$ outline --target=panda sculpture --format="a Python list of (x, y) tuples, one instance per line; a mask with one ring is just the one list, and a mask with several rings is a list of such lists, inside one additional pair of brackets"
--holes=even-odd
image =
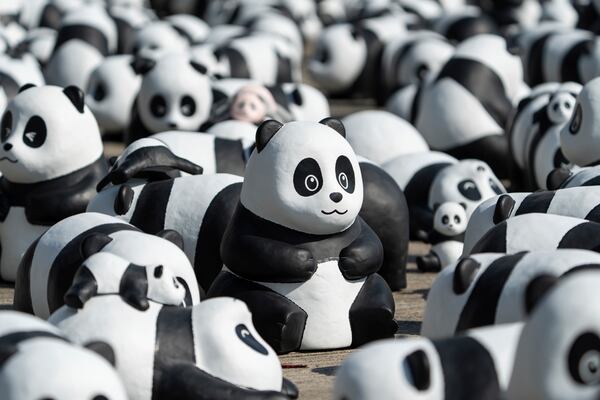
[(586, 249), (596, 251), (600, 250), (600, 223), (587, 221), (582, 219), (558, 215), (533, 213), (515, 216), (496, 225), (485, 233), (473, 246), (469, 252), (463, 251), (463, 257), (472, 254), (489, 252), (506, 253), (515, 253), (523, 251), (548, 250), (567, 248)]
[(86, 343), (88, 349), (71, 344), (57, 328), (32, 316), (12, 311), (0, 311), (0, 390), (3, 400), (77, 399), (102, 400), (100, 399), (124, 400), (128, 398), (120, 377), (111, 365), (114, 361), (113, 349), (106, 343), (93, 339)]
[(28, 84), (32, 84), (37, 86), (41, 86), (45, 84), (45, 79), (39, 64), (35, 58), (30, 54), (26, 53), (19, 57), (14, 57), (9, 54), (0, 54), (0, 77), (2, 78), (0, 84), (8, 99), (14, 98), (18, 93), (20, 88)]
[(425, 255), (417, 257), (416, 261), (418, 269), (424, 272), (437, 272), (447, 265), (454, 262), (459, 259), (463, 251), (463, 241), (468, 219), (466, 212), (463, 206), (457, 203), (451, 202), (445, 202), (435, 209), (433, 216), (433, 231), (428, 235), (428, 239), (432, 246), (429, 253)]
[(581, 270), (600, 269), (600, 255), (593, 251), (572, 249), (558, 249), (560, 250), (538, 251), (508, 255), (492, 253), (488, 254), (474, 254), (447, 267), (438, 275), (429, 292), (421, 330), (421, 334), (429, 338), (444, 338), (470, 329), (484, 326), (525, 321), (534, 305), (547, 287), (562, 277)]
[(522, 324), (508, 324), (503, 326), (483, 328), (469, 331), (463, 335), (435, 340), (423, 338), (407, 338), (399, 340), (387, 340), (367, 345), (347, 357), (336, 372), (333, 400), (367, 400), (372, 399), (391, 400), (395, 399), (412, 400), (434, 399), (439, 400), (466, 400), (499, 399), (509, 384)]
[(114, 4), (108, 8), (109, 14), (114, 21), (117, 29), (117, 49), (115, 54), (122, 55), (133, 54), (134, 42), (137, 32), (150, 24), (155, 17), (154, 13), (149, 9), (141, 7), (133, 7), (128, 4)]
[(90, 75), (106, 56), (115, 52), (117, 44), (117, 32), (115, 24), (106, 11), (98, 5), (89, 5), (79, 7), (65, 15), (62, 19), (53, 53), (45, 69), (45, 76), (48, 84), (66, 87), (70, 85), (74, 85), (82, 88), (86, 87)]
[(190, 60), (188, 56), (179, 54), (170, 54), (156, 61), (137, 59), (135, 67), (137, 72), (143, 75), (140, 89), (134, 104), (130, 123), (126, 137), (126, 142), (130, 143), (140, 138), (147, 137), (154, 133), (170, 130), (199, 131), (201, 127), (208, 119), (213, 102), (213, 98), (209, 78), (205, 67)]
[(85, 106), (83, 93), (79, 88), (71, 86), (64, 89), (53, 86), (34, 87), (25, 85), (21, 91), (8, 105), (0, 123), (0, 170), (2, 174), (0, 181), (1, 200), (0, 225), (0, 279), (14, 281), (20, 260), (27, 247), (49, 226), (67, 217), (84, 211), (88, 202), (94, 194), (96, 184), (106, 174), (107, 166), (103, 156), (102, 144), (97, 124), (90, 110)]
[(596, 165), (582, 168), (577, 166), (572, 165), (570, 166), (564, 166), (557, 168), (550, 172), (547, 178), (547, 183), (548, 189), (554, 190), (584, 186), (596, 186), (600, 185), (600, 166)]
[(436, 20), (433, 25), (433, 30), (443, 36), (452, 43), (460, 43), (467, 39), (480, 34), (492, 34), (497, 33), (498, 28), (492, 18), (483, 13), (480, 8), (471, 6), (464, 6), (454, 12), (445, 14)]
[(540, 191), (532, 193), (520, 192), (505, 194), (491, 198), (483, 202), (472, 214), (465, 233), (465, 249), (467, 253), (486, 232), (497, 224), (514, 216), (533, 213), (541, 213), (573, 217), (595, 222), (600, 222), (600, 188), (593, 187), (575, 187), (551, 191)]
[(297, 397), (298, 393), (293, 383), (283, 378), (281, 364), (276, 354), (255, 330), (250, 312), (243, 302), (230, 298), (209, 299), (193, 307), (181, 307), (164, 305), (147, 299), (148, 308), (144, 310), (131, 306), (124, 297), (126, 293), (94, 296), (87, 300), (79, 310), (65, 306), (51, 315), (50, 322), (56, 325), (75, 343), (85, 343), (91, 340), (102, 340), (115, 349), (116, 368), (124, 383), (130, 400), (170, 399), (193, 400), (226, 399), (224, 398), (283, 400)]
[(97, 213), (83, 213), (65, 219), (47, 230), (27, 251), (19, 268), (15, 289), (14, 309), (46, 318), (64, 304), (64, 297), (72, 282), (76, 272), (83, 262), (92, 255), (101, 251), (113, 254), (137, 265), (162, 265), (171, 270), (185, 290), (185, 305), (197, 304), (201, 298), (193, 268), (182, 250), (183, 245), (181, 236), (177, 232), (166, 230), (158, 232), (156, 236), (143, 233), (133, 226), (117, 218)]
[(504, 134), (504, 130), (510, 113), (518, 101), (528, 90), (522, 78), (523, 71), (520, 60), (507, 51), (506, 41), (502, 37), (487, 34), (474, 36), (459, 45), (453, 55), (434, 78), (421, 89), (415, 125), (433, 150), (443, 151), (459, 159), (478, 158), (486, 162), (500, 178), (507, 177), (509, 156), (508, 143)]
[(253, 312), (258, 332), (280, 353), (299, 350), (339, 348), (359, 345), (375, 339), (392, 336), (398, 327), (393, 319), (394, 304), (389, 287), (377, 273), (383, 260), (383, 248), (377, 236), (358, 215), (363, 199), (363, 184), (358, 162), (344, 135), (343, 125), (336, 119), (326, 119), (319, 123), (294, 122), (283, 125), (276, 121), (266, 121), (257, 130), (256, 150), (248, 162), (239, 203), (226, 231), (221, 246), (221, 255), (226, 269), (215, 279), (208, 296), (231, 296), (244, 300)]
[(133, 46), (131, 51), (134, 56), (156, 61), (166, 55), (175, 54), (186, 54), (189, 50), (189, 43), (185, 37), (178, 33), (174, 26), (165, 21), (152, 21), (144, 25), (137, 29), (132, 40)]
[(513, 187), (519, 185), (525, 190), (546, 189), (548, 173), (568, 163), (560, 148), (560, 131), (569, 119), (575, 108), (576, 98), (581, 90), (581, 85), (571, 82), (562, 84), (554, 83), (541, 84), (535, 87), (529, 95), (520, 102), (511, 120), (507, 133), (513, 161), (512, 174)]

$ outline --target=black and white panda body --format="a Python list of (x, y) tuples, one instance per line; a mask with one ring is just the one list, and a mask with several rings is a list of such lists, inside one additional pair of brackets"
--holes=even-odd
[(486, 15), (482, 13), (480, 9), (476, 7), (467, 7), (463, 6), (460, 10), (446, 14), (437, 19), (432, 28), (437, 32), (442, 35), (452, 43), (459, 43), (471, 37), (481, 34), (491, 34), (496, 33), (498, 29), (494, 21)]
[(64, 304), (64, 296), (71, 284), (77, 270), (85, 259), (96, 252), (102, 251), (117, 255), (131, 263), (139, 265), (153, 265), (162, 264), (170, 268), (178, 279), (186, 289), (186, 304), (196, 304), (201, 299), (193, 269), (184, 253), (178, 246), (167, 239), (177, 242), (181, 240), (180, 236), (172, 231), (159, 232), (159, 237), (142, 233), (135, 227), (117, 218), (97, 213), (83, 213), (63, 220), (46, 231), (27, 251), (19, 268), (15, 289), (14, 306), (17, 310), (34, 314), (46, 319), (50, 314)]
[[(254, 315), (258, 330), (279, 353), (302, 349), (321, 349), (354, 346), (376, 339), (392, 335), (396, 329), (393, 319), (393, 301), (388, 286), (376, 273), (382, 263), (383, 249), (377, 236), (358, 216), (362, 204), (363, 185), (356, 157), (343, 137), (343, 126), (338, 120), (328, 119), (320, 123), (294, 122), (283, 125), (274, 121), (263, 123), (257, 132), (257, 149), (249, 160), (238, 206), (225, 234), (221, 247), (221, 255), (227, 269), (221, 273), (211, 288), (209, 296), (229, 295), (246, 301)], [(266, 299), (273, 301), (267, 308)]]
[(49, 226), (67, 217), (84, 211), (95, 190), (95, 186), (107, 170), (97, 123), (89, 109), (85, 106), (81, 90), (73, 86), (63, 89), (52, 86), (39, 87), (25, 87), (8, 105), (1, 122), (0, 169), (3, 175), (0, 182), (3, 198), (0, 216), (0, 241), (1, 245), (0, 278), (14, 282), (20, 260), (27, 247)]
[(554, 282), (563, 276), (584, 269), (600, 269), (600, 256), (595, 252), (584, 250), (561, 249), (548, 251), (536, 251), (511, 255), (495, 254), (475, 254), (459, 261), (441, 272), (434, 282), (428, 296), (421, 334), (431, 338), (443, 338), (470, 329), (484, 326), (525, 321), (531, 310), (532, 305), (538, 300), (537, 295), (547, 282)]

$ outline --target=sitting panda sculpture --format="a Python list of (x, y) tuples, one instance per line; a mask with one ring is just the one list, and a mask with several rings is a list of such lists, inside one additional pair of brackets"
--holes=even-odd
[(375, 339), (392, 336), (397, 328), (394, 318), (394, 302), (389, 288), (377, 273), (383, 259), (383, 248), (377, 236), (358, 215), (363, 197), (363, 185), (357, 159), (344, 137), (344, 127), (339, 120), (327, 119), (318, 123), (294, 122), (283, 125), (276, 121), (266, 121), (257, 130), (256, 149), (248, 163), (238, 206), (223, 238), (221, 255), (227, 269), (219, 275), (209, 291), (209, 297), (231, 296), (244, 300), (252, 311), (258, 331), (280, 354), (296, 350), (324, 349), (356, 346)]
[(67, 217), (85, 211), (88, 202), (95, 193), (95, 186), (107, 171), (100, 134), (95, 118), (85, 105), (83, 92), (78, 87), (70, 86), (64, 89), (54, 86), (33, 87), (24, 86), (19, 93), (8, 105), (0, 123), (0, 171), (3, 175), (0, 179), (0, 245), (1, 249), (0, 268), (0, 279), (14, 281), (21, 258), (27, 247), (49, 226)]
[(111, 364), (115, 362), (113, 349), (106, 343), (93, 339), (85, 343), (88, 349), (75, 345), (68, 341), (60, 330), (44, 321), (29, 315), (12, 311), (0, 311), (0, 390), (3, 400), (25, 400), (58, 399), (124, 400), (128, 398), (123, 383)]

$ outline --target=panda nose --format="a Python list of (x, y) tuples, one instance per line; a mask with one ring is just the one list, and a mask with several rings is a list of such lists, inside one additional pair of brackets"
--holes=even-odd
[(173, 122), (169, 122), (169, 124), (168, 125), (170, 129), (176, 129), (178, 127), (177, 123)]
[(10, 143), (5, 143), (3, 147), (5, 151), (10, 151), (12, 149), (13, 145)]
[(343, 197), (341, 193), (337, 192), (334, 192), (329, 195), (330, 199), (336, 203), (339, 203), (342, 199)]

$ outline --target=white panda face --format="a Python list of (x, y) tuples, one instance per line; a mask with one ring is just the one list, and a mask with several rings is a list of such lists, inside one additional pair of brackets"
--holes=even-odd
[(549, 118), (552, 123), (557, 124), (561, 124), (567, 121), (571, 116), (575, 107), (576, 97), (572, 93), (566, 92), (559, 92), (554, 94), (551, 98), (549, 103), (546, 109)]
[(221, 297), (205, 300), (194, 308), (193, 321), (194, 334), (198, 344), (196, 351), (196, 360), (200, 368), (217, 377), (241, 386), (261, 390), (281, 390), (283, 377), (280, 362), (274, 350), (263, 340), (254, 327), (251, 314), (245, 303), (239, 300), (227, 297)]
[(465, 209), (458, 203), (447, 202), (438, 207), (434, 214), (434, 230), (446, 236), (455, 236), (464, 232), (465, 232), (468, 220)]
[(560, 141), (562, 152), (569, 161), (581, 166), (586, 166), (600, 160), (600, 156), (597, 151), (600, 146), (600, 113), (600, 79), (597, 78), (587, 83), (579, 95), (570, 120), (562, 129), (560, 135)]
[(260, 152), (254, 151), (247, 165), (241, 196), (241, 203), (252, 212), (260, 217), (292, 229), (311, 234), (331, 234), (340, 232), (348, 227), (355, 221), (363, 201), (363, 188), (362, 177), (356, 156), (345, 138), (328, 126), (319, 123), (307, 122), (292, 122), (285, 125), (274, 135)]
[(329, 92), (339, 91), (348, 88), (359, 75), (366, 61), (367, 51), (365, 42), (360, 38), (353, 37), (351, 26), (346, 24), (340, 24), (326, 28), (322, 33), (316, 45), (315, 52), (312, 56), (308, 64), (308, 69), (311, 75), (322, 89)]
[(154, 133), (171, 130), (197, 131), (202, 123), (208, 119), (212, 102), (212, 93), (208, 76), (204, 74), (202, 70), (198, 70), (190, 62), (187, 56), (177, 55), (163, 57), (143, 78), (137, 101), (137, 109), (144, 126)]
[(148, 283), (148, 298), (162, 304), (177, 305), (185, 305), (184, 299), (186, 294), (184, 286), (179, 283), (171, 270), (161, 265), (156, 266), (146, 267)]
[(53, 86), (31, 87), (20, 93), (9, 103), (0, 123), (0, 170), (9, 181), (20, 183), (31, 183), (43, 181), (62, 176), (84, 167), (96, 161), (102, 154), (102, 144), (97, 123), (93, 115), (83, 102), (83, 94), (77, 89), (69, 89), (75, 100), (71, 100), (67, 95), (68, 90)]
[(502, 184), (490, 168), (485, 162), (477, 160), (462, 160), (457, 163), (446, 168), (437, 175), (430, 190), (429, 201), (430, 208), (435, 208), (435, 205), (450, 201), (461, 204), (465, 208), (467, 216), (470, 216), (474, 210), (480, 203), (489, 198), (507, 192)]
[(130, 64), (133, 59), (129, 56), (109, 56), (91, 74), (86, 92), (86, 102), (96, 118), (103, 132), (114, 132), (124, 130), (129, 122), (132, 106), (141, 84), (141, 77), (135, 74)]

